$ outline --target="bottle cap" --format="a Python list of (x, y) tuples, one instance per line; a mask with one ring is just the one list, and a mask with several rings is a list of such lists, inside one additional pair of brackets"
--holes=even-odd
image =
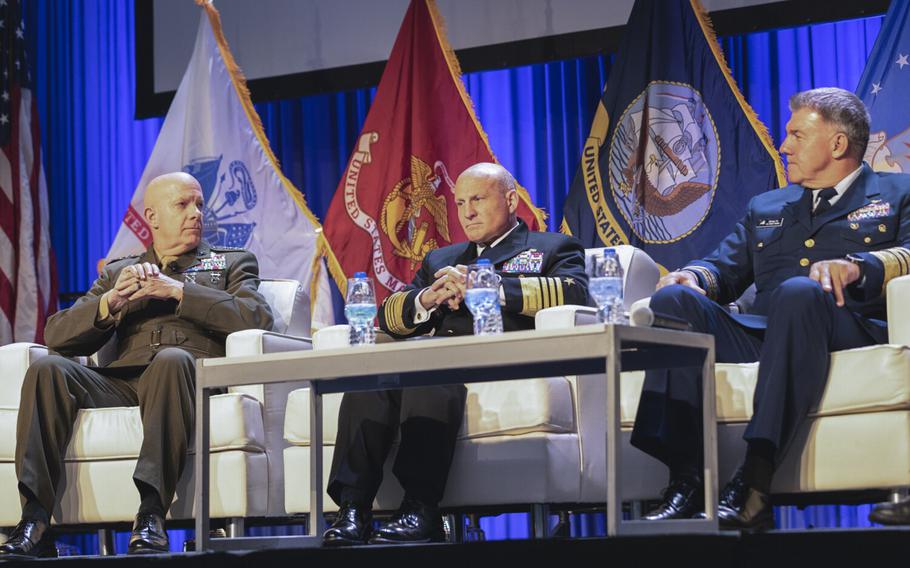
[(611, 255), (611, 256), (615, 256), (617, 255), (617, 251), (613, 248), (604, 248), (603, 251), (604, 256)]
[(360, 271), (359, 272), (355, 272), (353, 278), (365, 278), (367, 277), (366, 272)]
[(478, 259), (476, 263), (477, 265), (488, 266), (492, 264), (490, 260), (491, 259), (484, 258), (480, 258), (482, 259)]

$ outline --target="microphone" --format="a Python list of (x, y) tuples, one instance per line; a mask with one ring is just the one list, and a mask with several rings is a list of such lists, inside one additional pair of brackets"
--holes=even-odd
[(665, 314), (655, 313), (650, 307), (642, 306), (633, 311), (630, 315), (630, 321), (632, 326), (647, 327), (654, 327), (663, 328), (681, 331), (691, 331), (691, 324), (684, 320)]

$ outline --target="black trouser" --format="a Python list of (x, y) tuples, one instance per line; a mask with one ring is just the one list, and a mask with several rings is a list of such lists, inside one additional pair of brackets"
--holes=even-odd
[[(753, 416), (743, 437), (748, 441), (768, 441), (776, 450), (776, 462), (780, 460), (792, 442), (800, 424), (821, 398), (828, 377), (830, 352), (886, 342), (886, 328), (875, 325), (844, 307), (836, 307), (833, 294), (824, 292), (819, 284), (805, 277), (796, 277), (784, 281), (771, 295), (771, 312), (764, 329), (743, 325), (719, 305), (694, 290), (678, 285), (662, 288), (650, 299), (653, 311), (675, 316), (691, 323), (693, 330), (714, 335), (717, 363), (759, 362), (758, 377), (753, 400)], [(632, 437), (632, 444), (670, 466), (671, 470), (701, 470), (702, 426), (701, 368), (647, 371)]]
[(442, 498), (454, 452), (456, 439), (463, 420), (467, 389), (462, 385), (345, 393), (339, 413), (338, 432), (327, 492), (338, 505), (347, 500), (366, 507), (371, 505), (382, 481), (384, 463), (400, 429), (400, 446), (392, 470), (408, 496), (430, 505), (436, 505)]
[(112, 368), (89, 368), (62, 357), (51, 355), (39, 359), (29, 367), (23, 384), (17, 427), (16, 470), (21, 492), (26, 495), (22, 487), (35, 496), (48, 513), (52, 513), (57, 500), (57, 489), (63, 469), (65, 451), (71, 437), (78, 409), (126, 406), (139, 406), (144, 436), (133, 478), (156, 489), (167, 512), (185, 462), (187, 449), (192, 433), (195, 406), (195, 360), (192, 354), (177, 348), (164, 348), (146, 367)]

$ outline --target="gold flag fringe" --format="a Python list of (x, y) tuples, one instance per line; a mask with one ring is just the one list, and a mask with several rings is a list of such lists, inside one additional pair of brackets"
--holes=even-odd
[(769, 131), (743, 96), (736, 82), (733, 77), (717, 39), (713, 25), (709, 15), (698, 0), (690, 0), (690, 3), (708, 44), (723, 75), (731, 91), (734, 95), (740, 106), (768, 153), (773, 159), (779, 187), (787, 186), (786, 178), (780, 156), (772, 141)]
[(271, 163), (284, 188), (314, 227), (317, 234), (317, 244), (314, 254), (312, 277), (310, 285), (310, 314), (315, 313), (317, 294), (316, 278), (318, 275), (322, 256), (326, 258), (330, 273), (344, 294), (346, 278), (323, 233), (321, 224), (308, 207), (303, 195), (283, 173), (262, 126), (261, 119), (252, 104), (246, 80), (231, 52), (223, 32), (219, 13), (209, 0), (195, 0), (205, 11), (213, 31), (221, 56), (230, 75), (234, 87), (249, 122), (264, 152)]
[[(489, 144), (488, 137), (476, 116), (473, 102), (464, 87), (460, 65), (447, 37), (444, 21), (439, 13), (435, 0), (413, 0), (425, 2), (431, 17), (436, 35), (448, 66), (451, 75), (468, 113), (472, 120), (487, 149), (495, 162), (499, 163)], [(516, 181), (516, 187), (521, 200), (527, 205), (534, 216), (541, 231), (545, 231), (547, 214), (541, 209), (534, 205), (526, 189)]]

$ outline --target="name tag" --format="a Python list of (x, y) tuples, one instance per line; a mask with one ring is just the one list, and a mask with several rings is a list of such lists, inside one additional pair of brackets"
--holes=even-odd
[(782, 226), (784, 220), (785, 219), (781, 218), (776, 219), (758, 219), (756, 226), (760, 228), (767, 228), (778, 227)]

